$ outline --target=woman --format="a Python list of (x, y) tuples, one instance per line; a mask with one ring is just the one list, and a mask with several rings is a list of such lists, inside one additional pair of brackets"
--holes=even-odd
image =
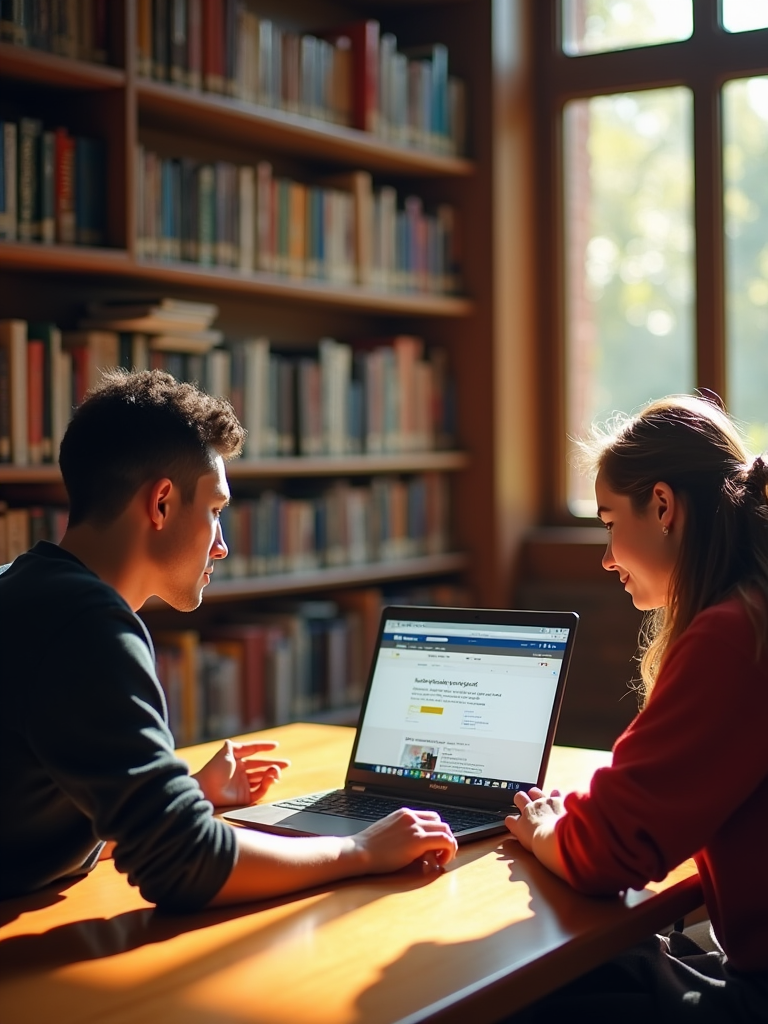
[(706, 954), (684, 936), (655, 937), (530, 1010), (531, 1020), (567, 1019), (562, 1014), (581, 1008), (584, 1020), (642, 1020), (755, 1022), (768, 1020), (768, 538), (768, 465), (760, 458), (749, 460), (736, 429), (721, 406), (703, 398), (676, 396), (653, 402), (638, 415), (580, 445), (595, 472), (598, 515), (609, 533), (602, 565), (615, 572), (637, 608), (647, 612), (641, 668), (646, 706), (615, 744), (612, 766), (596, 773), (588, 795), (532, 792), (514, 797), (522, 815), (506, 820), (511, 833), (553, 871), (585, 894), (612, 894), (659, 880), (686, 858), (695, 856), (719, 952)]

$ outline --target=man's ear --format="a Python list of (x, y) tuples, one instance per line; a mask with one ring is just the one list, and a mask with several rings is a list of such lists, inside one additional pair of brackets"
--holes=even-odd
[(154, 529), (162, 530), (166, 524), (168, 512), (168, 505), (173, 489), (173, 483), (168, 477), (156, 481), (150, 488), (147, 499), (147, 510)]

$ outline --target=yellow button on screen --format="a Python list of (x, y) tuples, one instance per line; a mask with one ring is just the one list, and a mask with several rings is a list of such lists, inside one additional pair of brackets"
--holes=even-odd
[(444, 709), (441, 707), (421, 706), (420, 710), (422, 714), (423, 713), (442, 715)]

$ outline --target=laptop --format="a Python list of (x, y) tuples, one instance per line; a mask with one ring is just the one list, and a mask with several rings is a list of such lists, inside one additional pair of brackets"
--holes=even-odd
[(577, 613), (392, 606), (384, 607), (344, 788), (224, 812), (225, 820), (262, 831), (287, 835), (352, 835), (397, 808), (432, 809), (448, 823), (459, 843), (505, 832), (504, 817), (517, 811), (513, 803), (514, 794), (543, 784), (555, 733), (578, 622)]

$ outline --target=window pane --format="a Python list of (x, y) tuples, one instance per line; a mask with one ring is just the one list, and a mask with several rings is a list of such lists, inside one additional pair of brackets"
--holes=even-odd
[[(688, 89), (677, 87), (571, 101), (565, 108), (564, 132), (566, 331), (566, 423), (568, 436), (583, 436), (594, 420), (604, 420), (617, 410), (629, 412), (650, 399), (674, 392), (688, 391), (694, 386), (692, 98)], [(594, 515), (594, 498), (590, 484), (573, 467), (569, 470), (568, 501), (574, 514)]]
[(691, 36), (693, 29), (691, 0), (562, 0), (563, 49), (566, 54), (573, 55), (619, 50), (686, 39)]
[(723, 0), (722, 15), (724, 28), (731, 32), (740, 32), (764, 28), (768, 27), (768, 0)]
[(752, 449), (758, 453), (768, 448), (768, 76), (728, 82), (723, 89), (725, 242), (728, 403), (731, 412), (746, 424)]

